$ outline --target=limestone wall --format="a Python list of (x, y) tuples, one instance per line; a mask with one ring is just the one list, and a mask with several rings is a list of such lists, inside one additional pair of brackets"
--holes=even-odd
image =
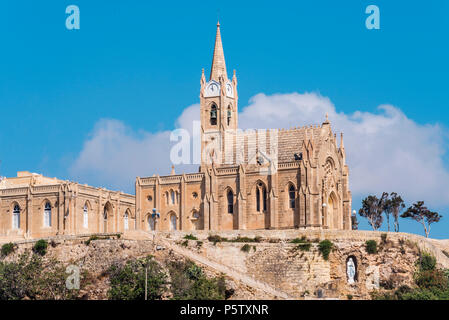
[[(166, 252), (175, 251), (184, 256), (219, 272), (226, 272), (229, 277), (241, 279), (252, 279), (259, 284), (263, 283), (274, 290), (294, 299), (346, 299), (351, 296), (355, 299), (369, 299), (372, 291), (390, 286), (397, 287), (404, 284), (411, 285), (420, 249), (435, 255), (439, 265), (448, 268), (448, 259), (438, 246), (434, 245), (434, 241), (415, 235), (403, 233), (387, 233), (386, 242), (381, 238), (382, 232), (358, 231), (303, 230), (268, 230), (248, 231), (206, 232), (202, 231), (188, 232), (155, 233), (139, 231), (128, 232), (121, 236), (121, 240), (101, 241), (101, 246), (96, 249), (95, 254), (99, 258), (91, 261), (90, 269), (120, 257), (125, 258), (152, 252), (156, 246), (166, 247)], [(89, 247), (83, 244), (84, 237), (59, 237), (58, 243), (65, 243), (53, 250), (59, 252), (58, 256), (68, 260), (78, 260), (87, 255), (91, 256)], [(242, 250), (244, 242), (220, 242), (214, 243), (207, 240), (210, 234), (233, 239), (239, 236), (248, 238), (261, 237), (261, 242), (248, 242), (249, 250)], [(330, 239), (334, 246), (328, 260), (324, 259), (318, 248), (318, 242), (324, 239)], [(348, 283), (346, 264), (350, 256), (356, 263), (356, 277), (354, 284)], [(305, 251), (298, 249), (291, 239), (304, 237), (312, 243), (310, 249)], [(379, 253), (369, 254), (366, 250), (365, 242), (370, 239), (376, 240), (379, 246)], [(193, 233), (199, 240), (185, 240), (184, 235)], [(23, 241), (20, 246), (31, 248), (33, 241)], [(252, 282), (245, 280), (246, 286)]]

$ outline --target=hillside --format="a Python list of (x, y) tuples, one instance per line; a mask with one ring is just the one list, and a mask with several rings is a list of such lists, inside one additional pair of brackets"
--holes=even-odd
[[(122, 264), (129, 260), (150, 255), (165, 269), (170, 261), (181, 261), (190, 260), (202, 267), (208, 277), (217, 277), (224, 273), (231, 299), (370, 299), (370, 293), (377, 290), (390, 290), (405, 285), (412, 286), (417, 263), (421, 252), (428, 252), (435, 256), (440, 267), (449, 268), (449, 259), (443, 252), (448, 242), (430, 240), (414, 235), (399, 233), (386, 233), (362, 231), (262, 230), (260, 231), (233, 231), (216, 233), (199, 231), (193, 235), (181, 232), (169, 233), (130, 232), (120, 236), (108, 235), (107, 239), (86, 241), (87, 237), (53, 238), (45, 256), (46, 261), (54, 258), (65, 265), (74, 264), (80, 267), (88, 279), (87, 284), (81, 291), (79, 297), (86, 299), (106, 299), (109, 286), (108, 271), (111, 265)], [(16, 261), (20, 254), (34, 245), (34, 241), (18, 242), (16, 251), (6, 257), (2, 261)], [(350, 256), (356, 264), (355, 283), (348, 283), (347, 263)], [(327, 260), (324, 256), (319, 243), (326, 238), (333, 244)], [(375, 240), (377, 244), (377, 253), (367, 253), (366, 240)]]

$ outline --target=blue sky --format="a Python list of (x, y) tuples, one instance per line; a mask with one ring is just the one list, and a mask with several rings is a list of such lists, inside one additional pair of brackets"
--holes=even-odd
[[(72, 170), (88, 139), (93, 139), (101, 119), (114, 119), (124, 126), (127, 137), (138, 139), (147, 134), (155, 134), (176, 128), (176, 121), (187, 107), (198, 103), (201, 68), (210, 69), (218, 9), (228, 72), (237, 69), (240, 110), (251, 103), (250, 98), (261, 92), (265, 95), (314, 92), (330, 99), (338, 114), (352, 115), (356, 112), (379, 114), (378, 106), (384, 104), (395, 106), (411, 121), (424, 130), (429, 127), (438, 128), (436, 155), (442, 159), (442, 170), (448, 170), (447, 139), (449, 94), (447, 77), (449, 73), (449, 35), (448, 2), (444, 0), (430, 0), (425, 2), (395, 1), (345, 1), (343, 5), (334, 1), (228, 1), (224, 2), (184, 1), (169, 2), (157, 1), (20, 1), (5, 0), (0, 3), (0, 31), (2, 43), (0, 54), (0, 103), (2, 129), (0, 133), (0, 175), (14, 176), (18, 170), (27, 170), (96, 185), (102, 185), (98, 178)], [(65, 27), (65, 8), (72, 4), (78, 5), (81, 13), (81, 29), (69, 31)], [(381, 30), (365, 29), (365, 9), (370, 3), (380, 7)], [(423, 194), (422, 200), (410, 195), (410, 201), (425, 200), (430, 207), (444, 214), (449, 207), (449, 200), (432, 202)], [(432, 231), (432, 236), (448, 238), (449, 219), (444, 218)], [(129, 176), (129, 182), (119, 183), (104, 182), (105, 186), (133, 192), (134, 176)], [(422, 233), (418, 223), (404, 223), (403, 231)], [(148, 169), (141, 174), (168, 173), (169, 166), (162, 172), (151, 169), (153, 154), (148, 160)], [(358, 209), (361, 197), (370, 193), (365, 189), (354, 195), (354, 209)], [(410, 140), (421, 141), (412, 130), (408, 135)], [(390, 182), (385, 181), (385, 191), (389, 191)], [(418, 146), (414, 153), (423, 152)], [(447, 190), (440, 196), (446, 199)], [(423, 144), (433, 139), (426, 137)]]

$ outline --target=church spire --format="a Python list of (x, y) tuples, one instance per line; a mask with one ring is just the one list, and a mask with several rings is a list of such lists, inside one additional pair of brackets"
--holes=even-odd
[(224, 76), (222, 77), (227, 78), (226, 66), (225, 61), (222, 43), (220, 31), (220, 24), (221, 23), (217, 22), (217, 29), (216, 36), (215, 45), (212, 64), (210, 78), (218, 81), (219, 77), (220, 76)]

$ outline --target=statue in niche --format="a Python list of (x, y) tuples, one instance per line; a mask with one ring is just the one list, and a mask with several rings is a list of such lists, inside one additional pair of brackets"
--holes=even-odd
[(350, 257), (347, 261), (346, 272), (347, 270), (348, 282), (350, 284), (354, 284), (356, 279), (356, 266), (354, 262), (353, 257)]

